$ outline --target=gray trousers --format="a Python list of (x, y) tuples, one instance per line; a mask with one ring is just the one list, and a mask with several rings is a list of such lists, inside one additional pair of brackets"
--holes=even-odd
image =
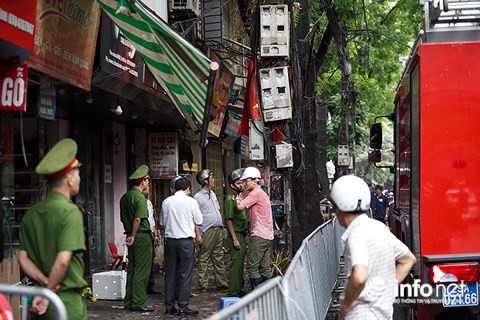
[(178, 305), (181, 310), (187, 307), (189, 303), (192, 279), (194, 263), (194, 243), (192, 238), (179, 239), (167, 238), (165, 240), (165, 264), (166, 268), (165, 281), (165, 304), (166, 310), (171, 310), (175, 305), (176, 296), (178, 293)]

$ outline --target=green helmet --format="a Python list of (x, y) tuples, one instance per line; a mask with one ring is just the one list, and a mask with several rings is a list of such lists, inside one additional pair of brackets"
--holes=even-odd
[(243, 173), (245, 170), (245, 168), (240, 168), (233, 170), (228, 177), (228, 181), (230, 185), (231, 184), (242, 177)]

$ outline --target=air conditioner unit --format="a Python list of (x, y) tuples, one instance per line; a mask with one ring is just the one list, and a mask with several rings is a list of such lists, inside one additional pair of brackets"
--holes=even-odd
[(200, 4), (200, 0), (170, 0), (169, 3), (169, 12), (189, 12), (197, 16), (201, 14)]

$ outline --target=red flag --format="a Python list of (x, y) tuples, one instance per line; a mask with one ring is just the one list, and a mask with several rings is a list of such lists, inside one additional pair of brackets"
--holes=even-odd
[(272, 138), (272, 142), (277, 142), (285, 140), (282, 138), (284, 137), (282, 133), (283, 127), (281, 124), (275, 124), (271, 126)]
[(249, 128), (248, 124), (250, 119), (259, 119), (261, 118), (258, 99), (257, 92), (257, 75), (255, 66), (254, 62), (251, 58), (249, 61), (248, 68), (244, 107), (242, 116), (242, 120), (240, 124), (239, 130), (239, 134), (249, 136)]

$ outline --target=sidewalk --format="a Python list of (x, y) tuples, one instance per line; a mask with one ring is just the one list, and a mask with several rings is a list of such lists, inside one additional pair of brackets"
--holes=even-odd
[(134, 319), (205, 319), (219, 310), (220, 298), (226, 296), (228, 290), (217, 291), (214, 286), (213, 273), (210, 282), (210, 287), (208, 292), (198, 292), (198, 277), (195, 267), (192, 284), (192, 295), (189, 307), (199, 311), (198, 317), (183, 317), (167, 315), (165, 313), (164, 301), (165, 297), (163, 293), (164, 291), (164, 282), (163, 275), (159, 272), (155, 273), (155, 289), (163, 294), (148, 294), (147, 305), (155, 308), (154, 312), (147, 313), (135, 312), (123, 309), (123, 300), (98, 300), (94, 303), (87, 300), (88, 319), (122, 319), (127, 320)]

